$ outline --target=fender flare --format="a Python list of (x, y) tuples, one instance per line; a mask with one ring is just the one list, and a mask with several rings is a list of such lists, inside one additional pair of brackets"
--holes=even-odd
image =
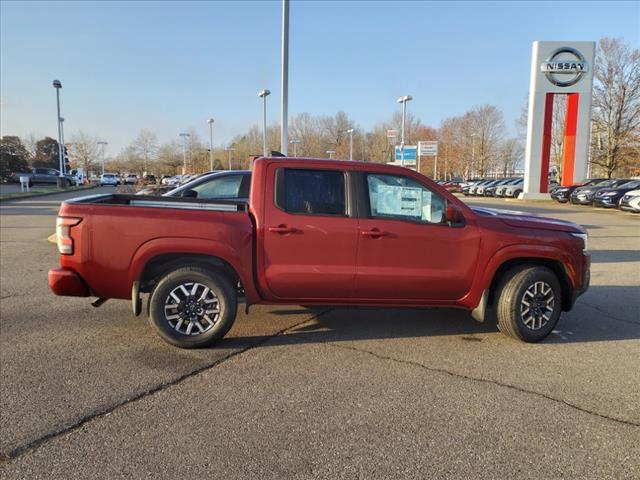
[(482, 304), (488, 300), (488, 295), (483, 295), (490, 289), (498, 269), (508, 261), (520, 259), (534, 259), (549, 260), (561, 263), (572, 288), (575, 284), (572, 275), (572, 268), (569, 259), (569, 254), (554, 246), (534, 244), (514, 244), (503, 247), (494, 253), (483, 268), (479, 268), (474, 283), (476, 286), (468, 295), (461, 300), (461, 304), (471, 309), (477, 309), (478, 313), (482, 312), (484, 315), (485, 305)]
[(139, 281), (146, 265), (155, 257), (167, 254), (202, 255), (217, 258), (229, 264), (237, 274), (243, 286), (248, 301), (252, 303), (257, 299), (257, 293), (253, 284), (252, 267), (252, 259), (250, 254), (248, 259), (242, 258), (238, 251), (227, 244), (207, 239), (175, 236), (177, 237), (164, 237), (150, 240), (142, 244), (135, 252), (130, 262), (129, 277), (128, 279), (130, 286)]

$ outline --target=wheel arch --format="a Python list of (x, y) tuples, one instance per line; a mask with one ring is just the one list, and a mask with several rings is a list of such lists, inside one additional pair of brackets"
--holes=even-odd
[(514, 269), (529, 266), (541, 266), (549, 268), (557, 277), (561, 287), (562, 299), (562, 310), (567, 311), (571, 309), (572, 305), (572, 288), (569, 276), (561, 260), (545, 257), (516, 257), (503, 261), (496, 270), (489, 285), (488, 305), (492, 306), (495, 305), (495, 298), (498, 287), (507, 274)]

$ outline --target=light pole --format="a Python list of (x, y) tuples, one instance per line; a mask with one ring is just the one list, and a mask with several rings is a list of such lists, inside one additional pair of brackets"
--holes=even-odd
[(63, 157), (63, 173), (66, 173), (66, 161), (67, 159), (65, 153), (65, 146), (64, 125), (64, 118), (60, 117), (61, 142)]
[(288, 74), (289, 52), (289, 0), (282, 0), (282, 37), (281, 66), (282, 70), (281, 75), (281, 151), (285, 156), (288, 154)]
[(183, 175), (187, 173), (187, 165), (186, 146), (187, 138), (191, 136), (189, 133), (179, 133), (179, 136), (183, 138)]
[(258, 93), (258, 97), (263, 98), (263, 156), (266, 157), (269, 155), (267, 147), (267, 133), (266, 110), (266, 100), (267, 96), (271, 93), (268, 89), (264, 89)]
[(471, 173), (472, 177), (474, 177), (475, 161), (475, 137), (478, 135), (474, 133), (470, 135), (472, 139), (472, 150), (471, 169)]
[(353, 161), (353, 134), (354, 130), (355, 129), (351, 128), (345, 131), (348, 133), (350, 137), (350, 153), (349, 160)]
[(333, 154), (337, 153), (334, 151), (336, 150), (328, 150), (325, 152), (329, 155), (329, 159), (333, 159)]
[(209, 123), (210, 131), (210, 142), (209, 155), (210, 167), (210, 171), (213, 171), (213, 127), (214, 119), (210, 117), (207, 121), (208, 125)]
[[(103, 141), (98, 141), (97, 144), (100, 145), (101, 145), (102, 167), (102, 173), (104, 176), (105, 170), (105, 148), (108, 143), (109, 142)], [(86, 172), (86, 175), (88, 175), (88, 172)]]
[(232, 153), (231, 152), (235, 150), (233, 147), (226, 147), (225, 149), (228, 153), (229, 170), (231, 170), (232, 164), (232, 156), (231, 158)]
[(301, 143), (301, 141), (297, 139), (294, 139), (290, 141), (291, 145), (292, 143), (294, 147), (294, 157), (297, 157), (297, 145)]
[(397, 103), (402, 103), (403, 107), (402, 117), (401, 132), (401, 143), (400, 147), (401, 153), (401, 166), (403, 167), (405, 166), (404, 161), (405, 132), (406, 114), (406, 106), (407, 102), (413, 99), (410, 95), (406, 95), (397, 99)]
[(62, 128), (60, 118), (60, 98), (59, 91), (62, 87), (60, 80), (55, 80), (51, 83), (56, 90), (57, 110), (58, 141), (59, 159), (59, 169), (60, 167), (59, 176), (57, 182), (58, 187), (62, 189), (65, 185), (64, 178), (64, 154), (62, 136)]

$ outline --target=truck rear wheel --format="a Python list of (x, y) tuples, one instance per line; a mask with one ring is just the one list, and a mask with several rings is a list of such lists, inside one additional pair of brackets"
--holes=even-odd
[(163, 277), (153, 291), (150, 301), (150, 321), (164, 341), (181, 348), (195, 348), (208, 346), (225, 336), (234, 323), (237, 310), (237, 295), (226, 277), (208, 269), (197, 266), (188, 266), (174, 270)]
[(498, 293), (496, 313), (499, 330), (508, 336), (527, 342), (537, 342), (548, 336), (557, 324), (561, 313), (562, 293), (559, 281), (554, 272), (545, 267), (535, 266), (529, 266), (509, 272)]

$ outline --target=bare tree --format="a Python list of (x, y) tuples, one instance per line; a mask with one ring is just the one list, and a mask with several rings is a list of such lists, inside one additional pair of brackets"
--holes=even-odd
[(157, 159), (158, 147), (158, 139), (154, 132), (142, 129), (130, 145), (131, 149), (131, 155), (136, 157), (139, 163), (141, 163), (141, 173), (148, 171), (150, 167), (150, 162)]
[(524, 157), (524, 149), (521, 142), (516, 138), (509, 138), (503, 142), (500, 151), (500, 166), (504, 177), (511, 175), (518, 167), (521, 163)]
[(599, 41), (594, 72), (593, 120), (594, 134), (598, 137), (601, 148), (593, 150), (594, 155), (591, 161), (602, 168), (609, 179), (625, 159), (624, 152), (631, 152), (633, 163), (640, 164), (640, 160), (634, 153), (632, 145), (638, 138), (637, 132), (640, 127), (640, 50), (632, 48), (621, 40), (604, 37)]
[(492, 105), (484, 105), (475, 107), (464, 116), (465, 122), (469, 131), (469, 136), (475, 135), (475, 157), (476, 163), (475, 168), (482, 177), (484, 173), (496, 164), (499, 150), (500, 143), (504, 134), (504, 120), (502, 112), (496, 107)]
[(86, 173), (91, 171), (94, 161), (98, 159), (99, 150), (96, 138), (83, 131), (80, 131), (71, 137), (71, 142), (65, 145), (69, 150), (69, 156), (71, 163), (83, 168)]

